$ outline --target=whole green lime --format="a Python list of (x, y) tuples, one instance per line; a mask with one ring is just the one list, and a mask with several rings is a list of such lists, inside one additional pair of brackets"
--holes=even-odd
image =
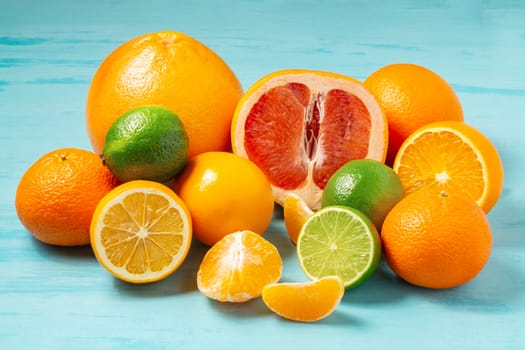
[(107, 166), (119, 180), (123, 182), (140, 179), (161, 182), (168, 181), (179, 173), (184, 167), (188, 160), (188, 137), (183, 125), (178, 116), (165, 107), (153, 105), (146, 105), (130, 110), (118, 118), (111, 126), (107, 133), (103, 149), (103, 158)]
[(370, 159), (359, 159), (350, 161), (337, 170), (329, 179), (323, 192), (322, 201), (322, 207), (333, 205), (342, 205), (356, 209), (367, 215), (379, 231), (387, 214), (397, 202), (403, 198), (404, 192), (399, 176), (388, 166), (378, 161)]

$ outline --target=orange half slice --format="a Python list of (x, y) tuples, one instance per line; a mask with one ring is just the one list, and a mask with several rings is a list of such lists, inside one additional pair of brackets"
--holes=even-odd
[(462, 122), (450, 121), (429, 124), (417, 130), (405, 140), (399, 150), (394, 162), (393, 168), (398, 174), (403, 184), (406, 194), (413, 192), (422, 187), (428, 187), (442, 189), (449, 193), (464, 193), (471, 197), (487, 214), (500, 198), (503, 186), (503, 165), (497, 150), (490, 140), (478, 130)]

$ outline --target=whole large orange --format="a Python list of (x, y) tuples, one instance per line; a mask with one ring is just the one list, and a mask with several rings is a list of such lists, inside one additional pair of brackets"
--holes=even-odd
[(97, 153), (101, 152), (107, 131), (113, 122), (124, 113), (133, 108), (147, 104), (162, 105), (177, 114), (183, 123), (189, 138), (189, 157), (207, 151), (230, 149), (230, 126), (235, 107), (242, 94), (242, 86), (232, 70), (217, 54), (197, 40), (179, 32), (165, 31), (142, 35), (127, 42), (115, 50), (102, 62), (93, 79), (88, 93), (86, 113), (87, 130), (94, 149)]
[(90, 151), (72, 148), (64, 148), (47, 153), (30, 166), (21, 179), (17, 187), (15, 203), (18, 216), (21, 222), (33, 236), (44, 243), (63, 246), (76, 246), (89, 244), (90, 240), (89, 235), (91, 219), (98, 203), (105, 195), (117, 185), (117, 180), (103, 164), (99, 156)]
[(386, 163), (392, 165), (398, 150), (404, 140), (418, 128), (432, 122), (447, 120), (463, 121), (463, 111), (460, 101), (452, 87), (439, 75), (427, 68), (414, 64), (403, 64), (399, 63), (385, 66), (372, 73), (363, 83), (376, 98), (385, 113), (388, 122), (389, 138), (389, 143)]
[(384, 255), (388, 264), (395, 273), (408, 282), (418, 286), (430, 288), (450, 288), (466, 283), (475, 277), (484, 267), (490, 256), (492, 244), (492, 237), (489, 223), (483, 210), (469, 196), (428, 189), (421, 189), (406, 196), (391, 210), (384, 221), (381, 233)]

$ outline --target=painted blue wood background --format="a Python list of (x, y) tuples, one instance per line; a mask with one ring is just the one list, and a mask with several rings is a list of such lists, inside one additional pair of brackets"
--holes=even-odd
[[(0, 349), (12, 349), (276, 349), (374, 349), (383, 348), (420, 349), (525, 349), (525, 182), (524, 178), (525, 160), (525, 3), (519, 0), (449, 1), (363, 1), (280, 1), (276, 0), (244, 1), (138, 1), (63, 1), (0, 0)], [(283, 68), (304, 68), (334, 71), (363, 79), (379, 67), (396, 61), (422, 64), (441, 74), (454, 86), (463, 104), (467, 122), (484, 132), (498, 147), (506, 170), (503, 196), (489, 216), (494, 236), (493, 254), (487, 266), (475, 280), (456, 289), (436, 291), (412, 287), (391, 276), (385, 266), (365, 285), (347, 293), (334, 315), (314, 325), (286, 322), (268, 311), (260, 300), (241, 305), (220, 304), (207, 299), (196, 290), (195, 273), (205, 249), (196, 243), (188, 259), (174, 275), (159, 283), (137, 287), (116, 280), (98, 265), (88, 247), (68, 249), (46, 246), (34, 240), (18, 221), (13, 204), (18, 180), (31, 163), (49, 150), (69, 146), (91, 149), (83, 124), (87, 89), (98, 65), (116, 46), (140, 34), (166, 29), (182, 31), (200, 40), (221, 55), (239, 77), (245, 88), (266, 73)], [(265, 236), (278, 246), (285, 260), (283, 280), (305, 281), (278, 214)]]

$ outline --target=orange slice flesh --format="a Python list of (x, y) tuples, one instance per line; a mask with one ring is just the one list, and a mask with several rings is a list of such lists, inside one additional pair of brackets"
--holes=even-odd
[(282, 271), (282, 260), (276, 247), (257, 233), (246, 230), (229, 234), (212, 246), (205, 255), (199, 267), (197, 274), (197, 287), (203, 294), (212, 299), (223, 302), (244, 302), (260, 296), (263, 288), (267, 284), (276, 282), (280, 279)]
[(297, 239), (302, 228), (307, 219), (314, 213), (306, 204), (303, 199), (295, 194), (291, 193), (286, 198), (284, 202), (283, 209), (283, 213), (285, 226), (287, 230), (288, 235), (291, 241), (295, 244), (297, 243)]
[(304, 70), (285, 70), (272, 73), (262, 78), (247, 90), (237, 107), (232, 122), (232, 148), (234, 152), (253, 161), (262, 169), (271, 183), (275, 200), (282, 205), (288, 193), (295, 193), (304, 199), (310, 208), (319, 209), (322, 190), (329, 178), (340, 166), (353, 159), (369, 158), (384, 161), (386, 154), (388, 138), (388, 130), (385, 117), (376, 100), (361, 82), (349, 77), (334, 73)]
[(417, 130), (405, 140), (398, 152), (393, 167), (400, 177), (407, 195), (422, 187), (431, 187), (443, 189), (448, 193), (465, 193), (475, 200), (480, 207), (488, 213), (498, 200), (503, 187), (503, 166), (499, 155), (495, 147), (489, 139), (476, 129), (462, 122), (448, 121), (429, 124)]
[(262, 293), (263, 302), (267, 305), (269, 309), (284, 318), (295, 321), (312, 322), (320, 320), (327, 317), (336, 309), (342, 298), (345, 290), (342, 280), (336, 276), (329, 276), (316, 280), (303, 283), (276, 283), (265, 286)]
[(192, 230), (190, 215), (185, 205), (177, 195), (167, 187), (156, 182), (136, 180), (118, 186), (106, 195), (97, 206), (91, 224), (90, 232), (91, 246), (99, 263), (116, 277), (125, 281), (133, 283), (144, 283), (157, 281), (166, 277), (176, 270), (186, 258), (191, 244)]

